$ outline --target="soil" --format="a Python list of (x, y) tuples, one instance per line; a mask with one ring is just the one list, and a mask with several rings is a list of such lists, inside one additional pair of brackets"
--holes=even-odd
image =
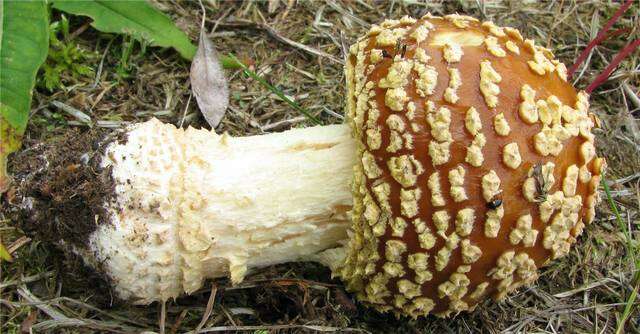
[[(101, 168), (100, 163), (105, 149), (110, 142), (126, 140), (123, 131), (112, 132), (104, 129), (97, 129), (81, 132), (77, 129), (72, 129), (58, 138), (32, 147), (18, 153), (10, 160), (9, 169), (14, 178), (10, 191), (5, 194), (0, 202), (2, 209), (27, 235), (56, 247), (61, 254), (56, 265), (67, 279), (79, 283), (73, 287), (94, 290), (101, 300), (100, 304), (113, 304), (113, 299), (108, 278), (100, 268), (100, 264), (91, 263), (91, 267), (85, 264), (93, 259), (79, 255), (78, 252), (90, 254), (89, 239), (99, 224), (109, 224), (105, 205), (114, 199), (114, 182), (111, 177), (110, 168)], [(103, 284), (96, 284), (96, 279), (101, 280)]]

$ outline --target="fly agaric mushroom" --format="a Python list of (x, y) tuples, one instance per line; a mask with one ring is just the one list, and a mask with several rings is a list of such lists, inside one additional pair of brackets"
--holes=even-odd
[[(236, 284), (253, 268), (300, 259), (318, 260), (328, 265), (362, 301), (378, 309), (415, 317), (431, 313), (441, 316), (472, 309), (486, 296), (500, 298), (521, 285), (535, 281), (538, 268), (567, 253), (586, 223), (593, 221), (599, 181), (605, 162), (596, 156), (592, 128), (597, 120), (588, 110), (588, 96), (566, 81), (566, 68), (551, 53), (514, 30), (460, 15), (426, 16), (418, 20), (406, 17), (376, 25), (351, 48), (346, 68), (348, 125), (322, 126), (254, 137), (234, 138), (202, 130), (176, 128), (154, 120), (129, 127), (124, 138), (103, 141), (104, 153), (95, 156), (101, 171), (113, 185), (101, 208), (92, 208), (97, 223), (85, 243), (62, 240), (66, 246), (109, 277), (119, 297), (144, 303), (171, 298), (197, 290), (205, 279), (229, 275)], [(22, 193), (22, 207), (33, 213), (43, 193)], [(40, 216), (35, 221), (43, 224), (50, 219)], [(107, 182), (97, 176), (94, 182)]]

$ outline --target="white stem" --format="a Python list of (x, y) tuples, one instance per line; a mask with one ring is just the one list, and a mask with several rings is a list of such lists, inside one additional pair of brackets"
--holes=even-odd
[(107, 205), (112, 223), (101, 225), (91, 238), (91, 246), (96, 259), (112, 279), (119, 295), (143, 303), (175, 297), (185, 292), (193, 292), (201, 286), (204, 279), (230, 275), (234, 283), (241, 281), (248, 270), (284, 262), (307, 259), (325, 262), (338, 261), (340, 255), (318, 256), (318, 252), (338, 246), (345, 239), (349, 222), (348, 213), (352, 204), (350, 185), (357, 151), (346, 124), (297, 129), (275, 134), (235, 138), (202, 130), (182, 130), (154, 120), (133, 127), (124, 142), (109, 145), (102, 165), (111, 168), (115, 184), (116, 201)]

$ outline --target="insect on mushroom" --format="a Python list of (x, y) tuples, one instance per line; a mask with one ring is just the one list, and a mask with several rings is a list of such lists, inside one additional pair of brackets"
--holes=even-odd
[[(266, 266), (290, 261), (311, 260), (326, 264), (362, 302), (377, 309), (415, 317), (430, 314), (445, 316), (472, 309), (486, 297), (503, 298), (507, 293), (536, 279), (538, 267), (567, 253), (587, 222), (593, 220), (599, 179), (606, 163), (596, 156), (587, 93), (577, 91), (566, 79), (566, 69), (550, 52), (512, 29), (460, 15), (427, 16), (417, 19), (406, 17), (377, 24), (351, 48), (345, 70), (347, 81), (347, 124), (314, 127), (252, 137), (231, 137), (191, 128), (185, 130), (154, 120), (129, 126), (123, 133), (96, 140), (98, 151), (77, 170), (91, 170), (76, 179), (102, 190), (103, 202), (81, 201), (83, 215), (100, 218), (82, 222), (68, 212), (64, 202), (54, 203), (32, 186), (38, 180), (56, 177), (56, 169), (16, 174), (23, 185), (11, 212), (20, 214), (32, 230), (45, 232), (109, 279), (118, 297), (144, 304), (197, 291), (206, 279), (230, 276), (233, 283), (240, 283), (247, 273)], [(78, 226), (75, 236), (65, 237), (58, 226)], [(56, 220), (36, 212), (47, 208)], [(491, 149), (507, 142), (495, 155)]]
[(496, 199), (487, 203), (487, 207), (492, 210), (495, 210), (499, 208), (502, 204), (502, 200), (500, 199)]
[(542, 165), (538, 163), (534, 165), (533, 170), (533, 177), (535, 181), (536, 194), (535, 197), (537, 201), (541, 202), (545, 201), (548, 193), (549, 188), (551, 184), (546, 180), (542, 173)]
[(400, 39), (398, 39), (396, 43), (396, 45), (394, 49), (394, 54), (397, 55), (399, 54), (401, 58), (404, 58), (405, 55), (407, 50), (407, 45), (402, 43)]

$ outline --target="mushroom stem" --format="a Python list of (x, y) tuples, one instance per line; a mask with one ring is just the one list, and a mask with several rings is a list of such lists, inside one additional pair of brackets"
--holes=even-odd
[[(260, 136), (240, 137), (221, 136), (209, 131), (192, 129), (182, 130), (155, 120), (138, 125), (128, 133), (126, 142), (113, 144), (107, 148), (103, 165), (112, 167), (118, 204), (113, 208), (113, 224), (100, 226), (93, 237), (99, 260), (104, 262), (111, 277), (116, 277), (123, 296), (168, 298), (198, 289), (204, 279), (230, 275), (232, 282), (240, 282), (248, 270), (301, 259), (327, 259), (314, 256), (321, 251), (339, 246), (339, 241), (347, 238), (346, 231), (350, 222), (347, 214), (352, 204), (350, 185), (357, 152), (347, 125), (320, 126)], [(125, 250), (130, 251), (132, 256), (117, 256)], [(158, 286), (158, 291), (146, 291), (152, 286)], [(161, 280), (161, 284), (149, 284), (151, 280)]]
[(91, 265), (107, 275), (120, 297), (144, 303), (171, 298), (197, 290), (207, 278), (230, 276), (233, 283), (240, 282), (248, 270), (296, 260), (311, 260), (330, 264), (341, 257), (335, 251), (328, 255), (318, 255), (322, 251), (341, 246), (340, 242), (346, 239), (352, 200), (350, 185), (356, 158), (355, 144), (346, 125), (320, 126), (265, 135), (236, 138), (191, 128), (184, 130), (155, 120), (132, 126), (123, 138), (108, 144), (100, 165), (110, 172), (113, 183), (111, 200), (106, 203), (106, 223), (100, 223), (90, 237), (86, 247), (73, 249)]

